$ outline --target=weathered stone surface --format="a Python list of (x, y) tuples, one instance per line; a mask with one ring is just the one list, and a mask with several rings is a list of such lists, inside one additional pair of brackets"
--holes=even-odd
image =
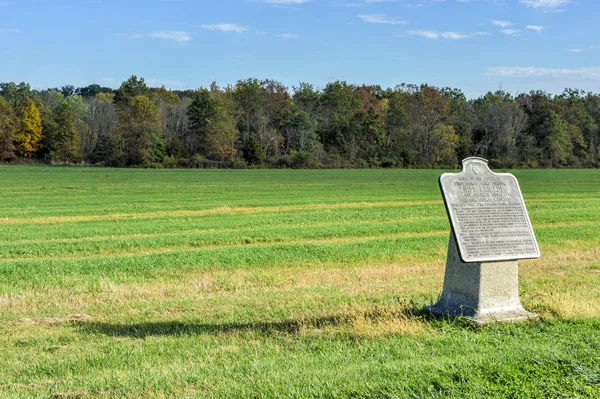
[(474, 262), (539, 258), (540, 253), (520, 190), (517, 180), (512, 174), (491, 172), (485, 159), (472, 157), (465, 159), (460, 173), (446, 173), (441, 175), (439, 181), (446, 207), (457, 242), (460, 256), (463, 262)]
[(522, 308), (518, 293), (518, 259), (539, 257), (540, 253), (516, 178), (510, 174), (492, 172), (484, 159), (474, 157), (463, 160), (463, 167), (460, 173), (442, 175), (439, 181), (452, 227), (450, 235), (443, 289), (439, 300), (435, 305), (427, 306), (425, 310), (438, 315), (464, 317), (481, 324), (496, 321), (517, 321), (538, 317)]
[(481, 324), (497, 321), (519, 321), (537, 317), (537, 315), (524, 310), (519, 300), (518, 289), (518, 260), (504, 261), (463, 263), (459, 256), (455, 238), (451, 231), (449, 242), (443, 289), (439, 300), (435, 305), (424, 307), (427, 312), (443, 316), (460, 316)]

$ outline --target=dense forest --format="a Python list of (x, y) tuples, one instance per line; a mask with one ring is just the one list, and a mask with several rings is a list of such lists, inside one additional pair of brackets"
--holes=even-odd
[(95, 85), (78, 88), (71, 86), (35, 91), (26, 83), (0, 83), (0, 160), (7, 162), (46, 162), (56, 164), (90, 164), (110, 166), (243, 168), (247, 167), (312, 168), (375, 167), (438, 167), (453, 166), (465, 156), (476, 155), (490, 159), (493, 167), (598, 167), (600, 163), (600, 95), (568, 88), (559, 96), (540, 91), (513, 95), (504, 91), (490, 92), (478, 99), (467, 99), (460, 90), (422, 85), (401, 84), (393, 89), (383, 89), (379, 86), (354, 85), (341, 81), (331, 82), (320, 90), (304, 82), (290, 90), (277, 81), (248, 79), (223, 88), (214, 83), (208, 88), (184, 91), (148, 87), (142, 78), (132, 76), (116, 90)]

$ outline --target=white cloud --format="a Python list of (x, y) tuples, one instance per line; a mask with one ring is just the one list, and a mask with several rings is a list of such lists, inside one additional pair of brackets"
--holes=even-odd
[(405, 24), (408, 22), (389, 17), (382, 14), (363, 14), (357, 16), (365, 22), (376, 24), (390, 24), (394, 25), (401, 24)]
[(150, 38), (172, 40), (180, 42), (187, 41), (191, 41), (191, 36), (187, 32), (179, 31), (163, 31), (159, 32), (153, 32), (146, 35)]
[(440, 37), (439, 33), (432, 31), (421, 30), (419, 31), (408, 31), (407, 33), (410, 35), (419, 36), (431, 39), (436, 39)]
[(158, 32), (142, 33), (122, 34), (118, 35), (125, 38), (136, 39), (148, 38), (157, 39), (161, 39), (172, 40), (180, 42), (183, 42), (192, 40), (190, 35), (186, 32), (180, 31), (156, 31)]
[(516, 35), (520, 33), (522, 31), (518, 29), (502, 29), (501, 32), (506, 35)]
[(468, 34), (455, 32), (440, 32), (425, 30), (419, 30), (417, 31), (408, 31), (407, 33), (410, 35), (424, 37), (430, 39), (436, 39), (440, 38), (442, 39), (457, 40), (470, 38), (476, 36), (488, 35), (488, 32), (477, 32)]
[[(357, 0), (352, 2), (336, 2), (332, 4), (340, 7), (364, 7), (372, 4), (389, 3), (401, 3), (407, 0)], [(441, 3), (447, 0), (412, 0), (415, 2), (406, 4), (400, 4), (399, 6), (406, 8), (419, 8), (423, 7), (427, 5), (431, 5)], [(468, 2), (472, 0), (456, 0), (462, 2)]]
[(5, 29), (0, 29), (0, 33), (20, 33), (21, 31), (20, 29), (12, 28), (7, 28)]
[(351, 3), (334, 3), (335, 6), (342, 7), (354, 8), (355, 7), (363, 7), (366, 5), (363, 3), (358, 3), (355, 2)]
[(537, 31), (535, 32), (539, 33), (546, 28), (544, 26), (534, 25), (527, 25), (527, 29)]
[(441, 32), (440, 35), (443, 39), (447, 39), (458, 40), (466, 38), (470, 36), (461, 33), (453, 32)]
[(512, 26), (513, 26), (513, 23), (509, 21), (501, 20), (492, 20), (491, 22), (492, 24), (500, 27), (505, 28)]
[(205, 24), (200, 26), (203, 28), (209, 30), (217, 30), (223, 32), (234, 32), (239, 33), (244, 32), (248, 30), (249, 29), (245, 27), (240, 25), (229, 23), (222, 23), (220, 24)]
[(295, 39), (299, 38), (299, 36), (295, 34), (283, 33), (285, 34), (280, 34), (279, 37), (285, 40), (294, 39)]
[(600, 48), (600, 46), (594, 45), (592, 45), (592, 46), (580, 48), (569, 48), (564, 50), (566, 50), (575, 53), (581, 53), (586, 52), (591, 50), (595, 50)]
[(564, 68), (551, 68), (529, 67), (489, 67), (485, 75), (492, 76), (522, 78), (541, 78), (545, 77), (556, 78), (582, 80), (600, 80), (600, 67), (576, 68), (572, 69)]
[(294, 5), (303, 4), (308, 2), (312, 0), (263, 0), (263, 2), (268, 4), (283, 5)]
[(520, 0), (520, 2), (529, 7), (534, 8), (538, 8), (548, 10), (552, 10), (569, 4), (572, 0)]

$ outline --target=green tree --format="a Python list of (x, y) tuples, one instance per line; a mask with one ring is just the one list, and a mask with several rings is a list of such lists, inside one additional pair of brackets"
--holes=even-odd
[(285, 110), (290, 98), (289, 94), (285, 86), (275, 80), (268, 80), (260, 81), (254, 78), (238, 81), (232, 93), (233, 97), (239, 108), (238, 126), (242, 145), (245, 145), (251, 136), (255, 136), (263, 148), (264, 155), (276, 155), (283, 143), (283, 126), (286, 114)]
[(484, 96), (474, 101), (473, 146), (474, 154), (489, 158), (510, 162), (516, 161), (518, 157), (518, 149), (517, 144), (520, 140), (520, 136), (527, 130), (527, 115), (509, 93), (498, 91), (494, 93), (489, 92)]
[(594, 153), (594, 134), (597, 127), (593, 117), (586, 106), (586, 92), (574, 89), (565, 89), (561, 95), (555, 97), (553, 101), (553, 108), (560, 117), (568, 123), (568, 130), (573, 146), (573, 153), (580, 161), (589, 162), (594, 157), (589, 155)]
[(69, 102), (65, 99), (56, 109), (53, 113), (52, 122), (45, 126), (45, 132), (43, 142), (48, 158), (53, 161), (70, 162), (76, 162), (81, 160), (80, 139), (80, 135), (77, 126), (77, 118)]
[(83, 139), (82, 147), (85, 155), (90, 162), (106, 162), (110, 163), (117, 157), (119, 140), (115, 132), (116, 125), (118, 120), (117, 111), (114, 101), (114, 95), (109, 93), (100, 93), (93, 97), (86, 99), (87, 104), (88, 114), (86, 122), (89, 133)]
[(293, 87), (294, 94), (293, 95), (293, 101), (296, 107), (300, 110), (308, 114), (308, 117), (312, 120), (316, 118), (318, 110), (320, 98), (320, 92), (314, 89), (314, 87), (312, 84), (301, 82), (298, 87)]
[(261, 145), (259, 141), (255, 137), (251, 137), (246, 146), (244, 150), (244, 159), (251, 165), (261, 165), (264, 161), (264, 153)]
[(19, 128), (18, 120), (12, 108), (4, 98), (0, 96), (0, 160), (11, 159), (15, 157), (15, 147), (13, 143)]
[(410, 94), (403, 90), (396, 89), (391, 95), (388, 100), (388, 105), (385, 117), (386, 134), (384, 148), (388, 157), (399, 160), (404, 165), (411, 164), (414, 158), (409, 142), (410, 130), (411, 116), (408, 109), (410, 98)]
[(5, 83), (0, 83), (0, 96), (4, 97), (5, 99), (11, 106), (16, 113), (19, 113), (27, 101), (32, 98), (34, 94), (31, 89), (29, 84), (22, 82), (18, 84), (11, 82)]
[(118, 109), (118, 118), (116, 130), (119, 138), (119, 149), (124, 161), (128, 165), (147, 165), (152, 162), (163, 161), (154, 155), (160, 156), (160, 152), (155, 153), (154, 149), (157, 143), (160, 147), (160, 121), (157, 104), (146, 96), (139, 95), (132, 98), (128, 99), (126, 104), (119, 104)]
[(196, 91), (188, 110), (189, 125), (186, 143), (191, 155), (200, 154), (214, 158), (232, 160), (236, 152), (235, 145), (238, 135), (235, 104), (229, 95), (220, 91), (217, 86), (213, 86), (212, 91), (202, 88)]
[[(81, 152), (86, 151), (90, 152), (91, 146), (89, 143), (94, 140), (93, 133), (89, 128), (90, 123), (89, 104), (83, 100), (83, 97), (79, 95), (69, 95), (66, 99), (75, 117), (75, 127), (79, 138), (78, 142), (82, 145)], [(87, 144), (84, 149), (83, 144)]]
[(284, 128), (287, 150), (304, 151), (314, 154), (317, 154), (322, 151), (322, 146), (319, 140), (319, 137), (316, 132), (317, 126), (317, 121), (310, 118), (310, 114), (296, 106), (295, 103), (288, 107), (286, 118), (284, 124)]
[(354, 145), (356, 132), (360, 130), (360, 122), (356, 117), (362, 107), (362, 101), (359, 93), (345, 82), (338, 81), (327, 84), (320, 98), (320, 108), (321, 120), (318, 129), (318, 133), (326, 151), (343, 153), (354, 152)]
[(115, 104), (119, 104), (125, 102), (127, 102), (131, 99), (140, 96), (145, 96), (149, 94), (149, 89), (146, 84), (143, 77), (138, 79), (134, 74), (130, 78), (121, 84), (120, 88), (116, 90), (115, 94), (114, 99)]
[(232, 92), (222, 92), (214, 84), (211, 90), (211, 95), (218, 100), (216, 105), (216, 114), (213, 123), (213, 130), (214, 134), (210, 135), (208, 142), (211, 150), (218, 158), (231, 161), (235, 158), (237, 153), (236, 144), (239, 138), (238, 121), (240, 111), (232, 96)]
[(573, 147), (568, 131), (568, 124), (553, 111), (551, 111), (545, 125), (545, 129), (548, 133), (546, 140), (546, 151), (549, 159), (554, 166), (566, 165), (568, 158), (572, 153)]
[(186, 141), (186, 147), (188, 150), (188, 155), (191, 156), (201, 153), (205, 155), (209, 152), (209, 137), (213, 132), (214, 127), (213, 122), (217, 113), (217, 102), (210, 94), (208, 90), (201, 88), (195, 92), (192, 102), (189, 107), (187, 112), (188, 118), (188, 127)]
[(459, 143), (457, 149), (457, 153), (458, 159), (463, 159), (471, 155), (471, 149), (472, 133), (474, 117), (472, 104), (467, 99), (463, 92), (457, 88), (445, 88), (441, 90), (442, 95), (450, 100), (450, 117), (449, 121), (459, 138)]

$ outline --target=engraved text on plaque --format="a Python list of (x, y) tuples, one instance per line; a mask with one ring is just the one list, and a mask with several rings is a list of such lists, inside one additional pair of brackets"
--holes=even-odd
[(462, 262), (474, 262), (511, 260), (540, 257), (540, 253), (516, 178), (509, 173), (495, 173), (490, 170), (485, 159), (473, 157), (465, 159), (461, 173), (446, 173), (441, 175), (439, 181), (446, 207), (455, 235)]

